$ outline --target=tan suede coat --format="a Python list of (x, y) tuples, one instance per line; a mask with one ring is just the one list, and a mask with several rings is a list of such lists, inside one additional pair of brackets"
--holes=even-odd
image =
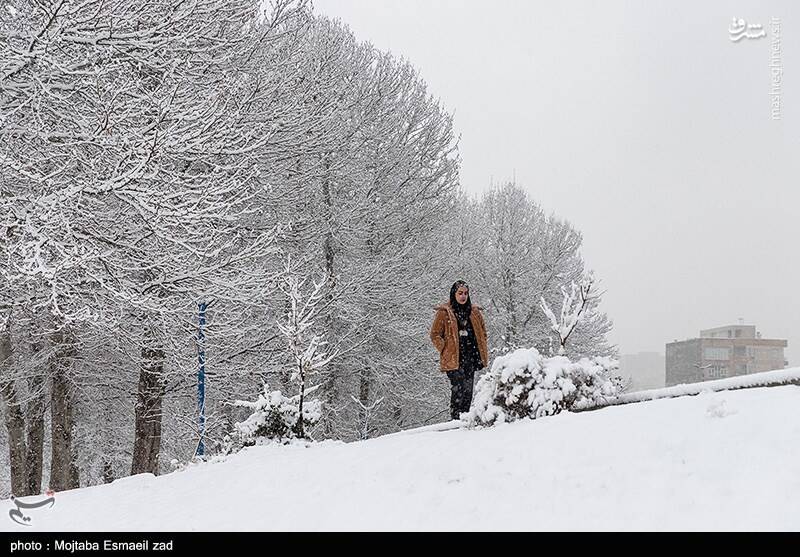
[[(457, 319), (449, 303), (436, 306), (436, 314), (430, 332), (430, 339), (440, 354), (440, 371), (445, 372), (456, 371), (459, 367), (459, 343)], [(481, 308), (473, 303), (470, 318), (475, 335), (483, 366), (488, 366), (488, 348), (486, 328)]]

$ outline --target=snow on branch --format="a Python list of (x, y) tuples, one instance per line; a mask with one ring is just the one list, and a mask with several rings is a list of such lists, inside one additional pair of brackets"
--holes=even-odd
[(561, 288), (562, 296), (562, 305), (560, 315), (557, 317), (544, 298), (540, 296), (540, 307), (550, 322), (551, 328), (559, 337), (559, 355), (566, 355), (565, 347), (569, 338), (575, 330), (581, 318), (585, 316), (593, 301), (599, 298), (596, 289), (596, 282), (591, 271), (582, 279), (580, 284), (572, 282), (569, 290), (563, 286)]

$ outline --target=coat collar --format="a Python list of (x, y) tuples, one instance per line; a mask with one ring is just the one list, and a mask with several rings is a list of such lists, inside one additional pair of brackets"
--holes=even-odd
[[(445, 303), (435, 306), (436, 311), (437, 310), (445, 310), (453, 314), (454, 314), (454, 312), (449, 302), (445, 302)], [(473, 303), (472, 306), (473, 310), (477, 309), (483, 311), (483, 309), (480, 305)]]

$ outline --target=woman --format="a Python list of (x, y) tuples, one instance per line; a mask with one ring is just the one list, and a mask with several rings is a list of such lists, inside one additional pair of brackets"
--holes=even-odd
[(481, 308), (471, 303), (468, 285), (463, 281), (458, 281), (451, 286), (449, 303), (436, 306), (436, 313), (429, 337), (440, 354), (440, 370), (446, 373), (451, 383), (451, 399), (450, 410), (452, 419), (459, 419), (461, 413), (469, 411), (472, 399), (474, 375), (475, 371), (482, 369), (488, 364), (488, 353), (486, 329)]

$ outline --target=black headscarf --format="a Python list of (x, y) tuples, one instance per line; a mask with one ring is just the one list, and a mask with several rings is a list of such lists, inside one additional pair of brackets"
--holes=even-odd
[(469, 292), (465, 305), (459, 304), (456, 299), (455, 295), (458, 289), (463, 286), (469, 288), (467, 284), (464, 281), (460, 280), (454, 283), (450, 291), (450, 306), (459, 318), (464, 322), (471, 314), (471, 300)]

